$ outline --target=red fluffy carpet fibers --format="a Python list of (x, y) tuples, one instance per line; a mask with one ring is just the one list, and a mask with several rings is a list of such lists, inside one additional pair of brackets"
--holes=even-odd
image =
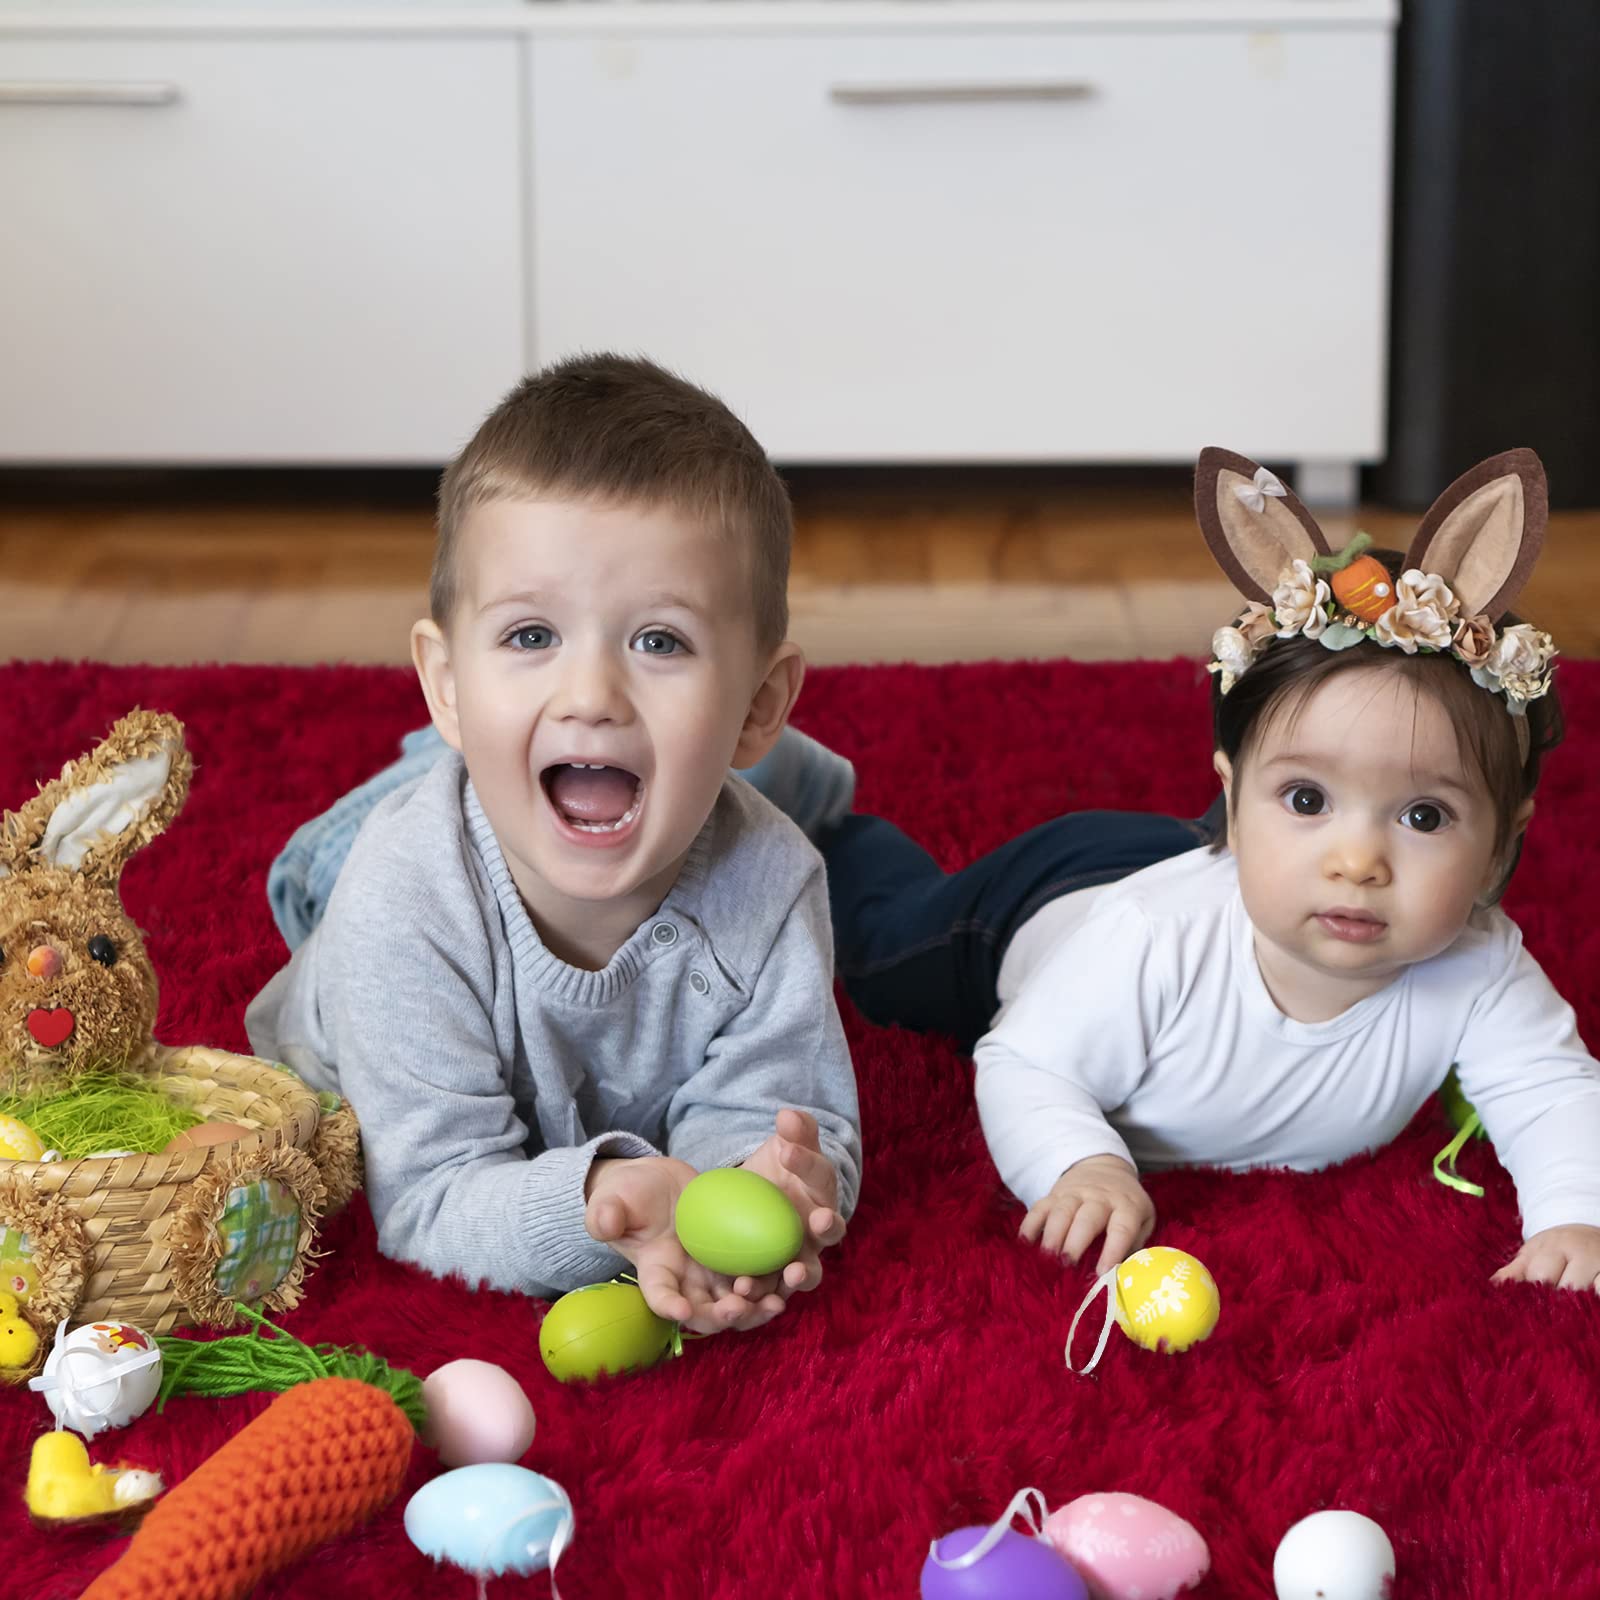
[[(1195, 1252), (1220, 1283), (1223, 1317), (1210, 1341), (1177, 1358), (1147, 1354), (1117, 1335), (1092, 1382), (1067, 1374), (1061, 1358), (1067, 1326), (1090, 1279), (1017, 1241), (1020, 1210), (996, 1180), (973, 1113), (969, 1063), (944, 1043), (866, 1027), (851, 1017), (868, 1159), (861, 1208), (820, 1289), (762, 1332), (717, 1337), (656, 1371), (587, 1388), (557, 1386), (537, 1356), (538, 1303), (434, 1280), (378, 1257), (361, 1201), (327, 1230), (329, 1253), (288, 1325), (307, 1341), (361, 1342), (419, 1374), (457, 1356), (501, 1362), (527, 1387), (539, 1419), (528, 1463), (566, 1486), (577, 1509), (577, 1540), (558, 1577), (571, 1600), (914, 1596), (930, 1536), (994, 1516), (1019, 1486), (1038, 1485), (1053, 1507), (1089, 1490), (1129, 1490), (1158, 1500), (1198, 1526), (1214, 1554), (1203, 1596), (1270, 1597), (1274, 1546), (1291, 1523), (1319, 1507), (1351, 1507), (1379, 1520), (1398, 1551), (1396, 1598), (1600, 1596), (1600, 1307), (1595, 1297), (1487, 1282), (1519, 1241), (1513, 1193), (1481, 1145), (1465, 1153), (1462, 1170), (1488, 1184), (1485, 1201), (1449, 1193), (1428, 1172), (1446, 1133), (1432, 1104), (1393, 1146), (1322, 1175), (1176, 1173), (1151, 1180), (1161, 1241)], [(187, 812), (126, 871), (125, 894), (162, 977), (161, 1037), (244, 1049), (241, 1010), (283, 956), (263, 898), (267, 861), (299, 822), (386, 760), (422, 708), (408, 673), (371, 670), (123, 670), (61, 665), (0, 668), (0, 802), (14, 806), (133, 704), (172, 710), (186, 722), (198, 768)], [(953, 865), (1062, 809), (1107, 806), (1199, 813), (1212, 792), (1202, 674), (1182, 663), (836, 670), (812, 675), (798, 721), (858, 761), (862, 804), (900, 820)], [(1593, 1041), (1600, 1038), (1596, 734), (1580, 730), (1552, 762), (1510, 908)], [(121, 1547), (113, 1533), (35, 1528), (20, 1503), (30, 1444), (47, 1419), (39, 1397), (0, 1392), (0, 1540), (8, 1593), (43, 1600), (75, 1594)], [(327, 1546), (258, 1591), (264, 1596), (473, 1595), (472, 1578), (430, 1565), (407, 1544), (398, 1501), (364, 1532)], [(181, 1479), (268, 1402), (182, 1400), (91, 1446), (95, 1460), (133, 1462)], [(1600, 667), (1567, 664), (1561, 673), (1573, 727), (1593, 730), (1600, 715)], [(492, 1584), (489, 1594), (548, 1594), (544, 1575)], [(407, 1492), (438, 1469), (419, 1446)]]

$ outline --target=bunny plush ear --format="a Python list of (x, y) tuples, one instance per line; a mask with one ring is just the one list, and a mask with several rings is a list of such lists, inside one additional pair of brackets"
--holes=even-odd
[(1465, 616), (1484, 614), (1492, 621), (1509, 609), (1525, 585), (1542, 545), (1548, 516), (1548, 494), (1543, 466), (1534, 451), (1522, 447), (1491, 457), (1457, 479), (1429, 509), (1406, 556), (1406, 569), (1418, 568), (1443, 578), (1453, 591)]
[(1195, 496), (1197, 518), (1214, 558), (1242, 595), (1253, 601), (1268, 602), (1285, 568), (1295, 559), (1308, 560), (1330, 553), (1325, 536), (1303, 504), (1276, 476), (1244, 457), (1209, 446), (1200, 454), (1196, 471)]
[(103, 742), (89, 754), (67, 764), (62, 773), (0, 826), (0, 875), (30, 866), (65, 868), (115, 884), (128, 857), (164, 830), (186, 799), (192, 764), (185, 748), (182, 725), (172, 716), (136, 710), (119, 720)]

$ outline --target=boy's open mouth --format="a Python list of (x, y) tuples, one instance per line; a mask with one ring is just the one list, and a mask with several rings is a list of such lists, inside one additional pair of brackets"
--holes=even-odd
[(644, 797), (644, 784), (632, 771), (614, 766), (578, 763), (559, 763), (544, 769), (540, 778), (554, 810), (560, 819), (579, 832), (596, 834), (619, 833), (637, 819)]

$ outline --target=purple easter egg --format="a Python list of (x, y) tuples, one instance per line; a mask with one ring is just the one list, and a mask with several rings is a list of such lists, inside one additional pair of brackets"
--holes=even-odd
[[(1062, 1556), (1039, 1539), (1008, 1529), (992, 1549), (973, 1565), (952, 1570), (938, 1565), (930, 1552), (921, 1573), (921, 1600), (1089, 1600), (1084, 1582)], [(958, 1529), (937, 1542), (936, 1554), (944, 1560), (952, 1560), (974, 1547), (989, 1531), (987, 1525)]]

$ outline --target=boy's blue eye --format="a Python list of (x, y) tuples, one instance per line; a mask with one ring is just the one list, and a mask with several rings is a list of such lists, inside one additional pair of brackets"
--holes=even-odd
[(508, 641), (516, 650), (537, 651), (550, 648), (556, 640), (553, 630), (544, 625), (529, 625), (515, 630), (509, 637)]
[(684, 647), (681, 640), (665, 630), (656, 629), (647, 631), (635, 638), (634, 647), (644, 653), (663, 656), (679, 653)]
[(1296, 785), (1286, 796), (1289, 807), (1295, 814), (1303, 816), (1312, 816), (1320, 814), (1325, 810), (1325, 798), (1321, 790), (1311, 785)]
[(1424, 802), (1409, 806), (1402, 815), (1403, 825), (1415, 831), (1430, 833), (1442, 827), (1447, 819), (1441, 807), (1433, 803)]

